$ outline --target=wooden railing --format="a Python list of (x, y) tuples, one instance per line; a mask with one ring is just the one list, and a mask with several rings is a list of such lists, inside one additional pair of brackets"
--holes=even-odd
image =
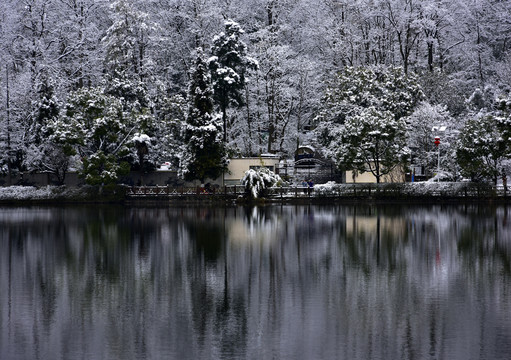
[(190, 187), (180, 186), (176, 187), (172, 186), (137, 186), (129, 187), (126, 193), (127, 197), (173, 197), (197, 195), (203, 196), (212, 195), (230, 195), (235, 196), (243, 194), (243, 188), (238, 185), (236, 186), (226, 186), (213, 188), (197, 187)]
[[(511, 197), (511, 192), (502, 186), (474, 183), (400, 183), (396, 184), (346, 184), (318, 185), (313, 188), (298, 186), (275, 187), (267, 190), (266, 197), (271, 198), (378, 198), (382, 199), (389, 198), (398, 198), (402, 199), (411, 198), (504, 198)], [(163, 198), (200, 196), (201, 197), (211, 196), (236, 198), (245, 194), (243, 185), (231, 185), (229, 186), (219, 186), (211, 188), (178, 186), (136, 186), (128, 188), (126, 195), (130, 198)]]

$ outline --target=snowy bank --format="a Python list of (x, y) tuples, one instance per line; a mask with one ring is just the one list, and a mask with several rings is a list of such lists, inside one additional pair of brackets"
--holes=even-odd
[(0, 202), (23, 202), (27, 201), (56, 202), (104, 202), (122, 200), (124, 196), (124, 191), (112, 191), (101, 193), (99, 187), (87, 186), (78, 187), (56, 186), (48, 186), (43, 187), (25, 186), (18, 186), (0, 187)]

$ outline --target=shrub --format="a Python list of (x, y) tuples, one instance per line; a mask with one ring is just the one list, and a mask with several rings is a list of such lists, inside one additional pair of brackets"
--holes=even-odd
[(245, 174), (241, 182), (245, 189), (247, 196), (254, 199), (261, 197), (265, 197), (267, 194), (267, 189), (268, 189), (277, 185), (281, 185), (283, 181), (282, 181), (281, 177), (265, 167), (262, 167), (256, 170), (252, 169), (245, 172)]

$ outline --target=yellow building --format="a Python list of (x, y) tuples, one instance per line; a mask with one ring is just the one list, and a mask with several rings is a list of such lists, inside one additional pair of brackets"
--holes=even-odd
[(275, 172), (278, 164), (279, 164), (279, 160), (278, 156), (270, 155), (262, 155), (264, 156), (257, 157), (235, 158), (231, 158), (228, 167), (228, 171), (224, 175), (224, 185), (239, 185), (246, 172), (250, 169), (257, 169), (261, 167), (267, 167), (271, 171)]
[[(369, 170), (363, 173), (351, 171), (346, 171), (346, 183), (377, 183), (376, 178)], [(381, 183), (401, 183), (406, 181), (404, 169), (400, 166), (396, 166), (393, 171), (388, 174), (381, 177), (380, 180)]]

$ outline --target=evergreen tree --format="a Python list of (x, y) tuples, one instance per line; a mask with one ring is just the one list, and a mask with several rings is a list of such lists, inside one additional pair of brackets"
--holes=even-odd
[(49, 124), (50, 139), (63, 147), (67, 155), (78, 155), (82, 164), (81, 174), (90, 185), (104, 185), (114, 183), (118, 178), (129, 170), (129, 165), (121, 160), (126, 157), (129, 151), (127, 144), (134, 127), (128, 125), (123, 117), (122, 106), (121, 102), (114, 97), (105, 94), (102, 89), (96, 88), (84, 89), (71, 93), (66, 105), (65, 110), (60, 116)]
[(49, 124), (57, 119), (59, 115), (59, 105), (55, 93), (53, 83), (54, 82), (44, 76), (38, 87), (38, 92), (40, 96), (40, 100), (35, 106), (36, 110), (27, 136), (26, 152), (24, 162), (24, 167), (29, 171), (41, 171), (51, 173), (56, 179), (57, 183), (62, 184), (69, 166), (69, 157), (66, 155), (62, 146), (54, 142), (48, 137), (49, 133)]
[(107, 29), (106, 34), (103, 40), (106, 52), (106, 68), (111, 71), (113, 70), (118, 73), (138, 77), (140, 80), (146, 77), (151, 61), (148, 57), (148, 49), (150, 42), (151, 32), (155, 26), (149, 22), (149, 15), (136, 9), (130, 0), (117, 0), (111, 4), (113, 24)]
[(496, 185), (497, 179), (501, 172), (503, 167), (503, 162), (506, 158), (508, 143), (503, 137), (499, 129), (498, 119), (491, 115), (483, 115), (485, 116), (472, 118), (467, 122), (460, 135), (456, 153), (458, 162), (464, 175), (474, 180), (491, 179)]
[(166, 162), (170, 163), (173, 169), (178, 169), (180, 161), (179, 159), (180, 153), (180, 149), (183, 148), (184, 142), (182, 130), (186, 120), (187, 103), (185, 98), (181, 95), (177, 95), (169, 97), (161, 95), (156, 97), (155, 105), (154, 126), (151, 130), (152, 134), (151, 138), (155, 140), (155, 146), (151, 147), (147, 160), (156, 164)]
[(409, 155), (409, 151), (406, 145), (406, 130), (404, 120), (395, 118), (392, 113), (385, 111), (380, 111), (373, 107), (364, 110), (361, 114), (349, 118), (346, 123), (340, 134), (339, 145), (336, 155), (336, 161), (339, 167), (348, 170), (355, 170), (362, 173), (368, 171), (374, 175), (379, 184), (381, 177), (392, 172), (397, 165), (404, 164)]
[(407, 76), (401, 68), (374, 67), (370, 68), (357, 68), (347, 67), (335, 79), (327, 91), (322, 112), (317, 119), (318, 125), (316, 132), (321, 143), (324, 147), (325, 155), (334, 159), (339, 166), (346, 170), (371, 171), (378, 181), (385, 174), (391, 172), (396, 165), (403, 161), (403, 156), (408, 153), (405, 140), (406, 131), (403, 118), (411, 113), (423, 96), (423, 92), (415, 76)]
[(181, 157), (181, 169), (182, 174), (186, 180), (200, 179), (202, 183), (206, 178), (217, 179), (225, 170), (227, 164), (225, 154), (225, 147), (220, 138), (222, 129), (217, 115), (213, 113), (212, 91), (210, 77), (201, 49), (198, 48), (194, 66), (191, 73), (191, 79), (188, 92), (188, 112), (186, 122), (184, 129), (184, 151)]
[(59, 113), (59, 108), (58, 101), (55, 95), (54, 87), (51, 80), (46, 77), (45, 76), (39, 85), (38, 91), (40, 99), (36, 106), (36, 113), (34, 117), (29, 131), (31, 143), (38, 145), (43, 141), (44, 135), (43, 130), (49, 120), (56, 118)]
[(507, 96), (497, 99), (495, 104), (497, 125), (500, 132), (503, 140), (506, 145), (507, 143), (507, 158), (511, 157), (511, 94), (507, 94)]
[(212, 77), (214, 92), (214, 99), (217, 103), (222, 113), (223, 127), (223, 142), (227, 143), (227, 133), (228, 129), (227, 114), (227, 110), (230, 105), (241, 106), (243, 103), (243, 91), (246, 81), (246, 72), (250, 69), (254, 69), (258, 66), (255, 60), (247, 56), (247, 45), (239, 39), (244, 32), (238, 23), (228, 19), (225, 23), (225, 31), (214, 37), (213, 41), (212, 52), (213, 56), (208, 61)]

